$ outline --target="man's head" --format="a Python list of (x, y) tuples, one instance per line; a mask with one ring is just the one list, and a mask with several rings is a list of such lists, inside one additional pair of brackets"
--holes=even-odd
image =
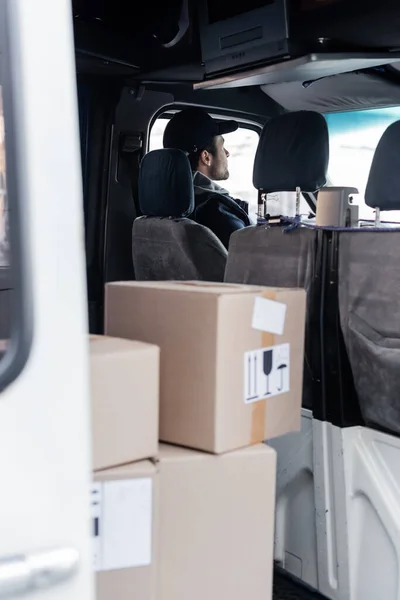
[(164, 148), (178, 148), (188, 153), (189, 160), (193, 171), (199, 171), (215, 181), (225, 180), (229, 177), (228, 162), (229, 152), (225, 149), (223, 134), (229, 133), (238, 129), (238, 122), (231, 120), (225, 120), (219, 121), (212, 119), (208, 113), (199, 108), (188, 108), (174, 115), (169, 122), (165, 129), (163, 141)]

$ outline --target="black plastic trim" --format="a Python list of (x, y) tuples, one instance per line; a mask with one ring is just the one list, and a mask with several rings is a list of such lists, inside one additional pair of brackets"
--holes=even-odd
[(323, 299), (321, 307), (322, 323), (321, 352), (324, 364), (323, 370), (324, 376), (323, 394), (325, 407), (324, 414), (320, 416), (334, 425), (342, 427), (348, 427), (365, 424), (361, 412), (341, 327), (340, 320), (339, 293), (339, 255), (340, 233), (336, 231), (322, 231), (324, 252), (324, 263), (326, 267), (323, 274)]
[(311, 293), (312, 295), (309, 301), (309, 314), (310, 314), (306, 338), (306, 355), (310, 363), (310, 368), (312, 375), (313, 390), (312, 393), (313, 398), (312, 407), (314, 417), (322, 420), (326, 420), (326, 401), (324, 391), (324, 370), (323, 372), (324, 359), (322, 351), (323, 343), (323, 330), (321, 320), (321, 315), (323, 312), (323, 270), (324, 260), (322, 239), (321, 232), (317, 232), (315, 246), (315, 255), (314, 274)]
[(315, 590), (291, 575), (286, 571), (276, 566), (275, 565), (274, 573), (273, 596), (273, 600), (327, 600), (326, 597), (321, 595)]

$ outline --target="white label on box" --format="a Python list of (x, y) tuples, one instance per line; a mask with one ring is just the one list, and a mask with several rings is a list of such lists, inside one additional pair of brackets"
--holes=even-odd
[(247, 404), (286, 393), (290, 390), (290, 344), (286, 343), (268, 348), (259, 349), (245, 353), (244, 358), (244, 402)]
[(106, 571), (151, 565), (152, 545), (152, 482), (151, 478), (116, 480), (93, 485), (92, 492), (96, 485), (100, 487), (100, 502), (99, 507), (92, 506), (92, 514), (95, 520), (95, 515), (99, 514), (98, 523), (94, 528), (95, 539), (94, 544), (94, 555), (95, 567), (97, 571)]
[(100, 532), (101, 508), (101, 483), (93, 483), (91, 487), (91, 505), (92, 527), (93, 562), (93, 567), (95, 571), (99, 571), (101, 567), (101, 555)]
[(286, 314), (286, 305), (257, 295), (255, 299), (253, 312), (252, 327), (255, 329), (278, 335), (282, 335), (284, 331), (284, 327)]

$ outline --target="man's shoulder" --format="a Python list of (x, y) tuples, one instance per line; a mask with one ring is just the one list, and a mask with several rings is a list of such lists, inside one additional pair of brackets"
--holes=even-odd
[(227, 210), (234, 213), (240, 213), (243, 211), (247, 216), (248, 212), (248, 203), (242, 200), (234, 198), (225, 188), (223, 188), (203, 174), (197, 171), (194, 176), (194, 181), (195, 201), (196, 209), (202, 206), (204, 210), (214, 212), (222, 209), (224, 213)]
[(212, 222), (219, 220), (233, 220), (233, 222), (242, 222), (244, 226), (250, 224), (247, 210), (241, 207), (235, 199), (229, 196), (224, 196), (212, 191), (202, 194), (203, 197), (196, 196), (196, 201), (195, 210), (192, 217), (196, 220), (206, 220)]
[(213, 212), (218, 209), (218, 205), (220, 201), (220, 195), (213, 191), (202, 190), (196, 193), (195, 198), (195, 212), (201, 211), (202, 212), (207, 211), (207, 212), (211, 211)]
[(236, 207), (238, 206), (242, 208), (248, 206), (248, 203), (242, 200), (235, 198), (227, 193), (223, 194), (217, 191), (213, 190), (197, 190), (195, 196), (196, 205), (204, 204), (210, 202), (214, 203), (217, 202), (226, 205)]

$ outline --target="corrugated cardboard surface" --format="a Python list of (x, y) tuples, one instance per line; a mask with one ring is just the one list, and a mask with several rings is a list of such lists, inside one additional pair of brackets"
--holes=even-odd
[(158, 520), (158, 478), (156, 474), (156, 467), (149, 461), (143, 461), (122, 467), (96, 472), (93, 479), (98, 482), (117, 480), (132, 479), (148, 477), (152, 479), (153, 483), (153, 558), (151, 566), (129, 568), (110, 571), (103, 571), (96, 574), (96, 600), (154, 600), (156, 585), (156, 569)]
[(102, 469), (156, 456), (158, 445), (159, 368), (159, 348), (153, 345), (101, 336), (90, 336), (92, 409), (93, 469)]
[(262, 445), (218, 456), (201, 453), (176, 447), (161, 445), (158, 464), (159, 480), (159, 544), (158, 553), (157, 600), (201, 600), (219, 598), (229, 600), (257, 599), (270, 600), (272, 596), (272, 581), (276, 456), (272, 449)]
[(301, 410), (303, 386), (304, 354), (305, 323), (306, 305), (306, 294), (304, 290), (277, 289), (277, 290), (270, 289), (263, 292), (263, 297), (271, 299), (286, 304), (287, 308), (284, 331), (282, 336), (270, 334), (263, 332), (261, 346), (266, 347), (277, 344), (290, 343), (291, 348), (290, 355), (290, 393), (265, 400), (265, 439), (271, 439), (292, 431), (300, 430), (301, 422)]
[[(106, 312), (105, 329), (107, 334), (153, 343), (161, 347), (160, 434), (162, 441), (219, 453), (249, 445), (300, 428), (304, 345), (305, 309), (305, 291), (225, 284), (207, 284), (196, 282), (126, 282), (106, 285)], [(248, 351), (285, 342), (291, 343), (291, 377), (289, 393), (252, 404), (244, 404), (244, 354)], [(252, 329), (252, 318), (255, 298), (262, 295), (287, 304), (287, 314), (283, 336), (275, 336)]]

